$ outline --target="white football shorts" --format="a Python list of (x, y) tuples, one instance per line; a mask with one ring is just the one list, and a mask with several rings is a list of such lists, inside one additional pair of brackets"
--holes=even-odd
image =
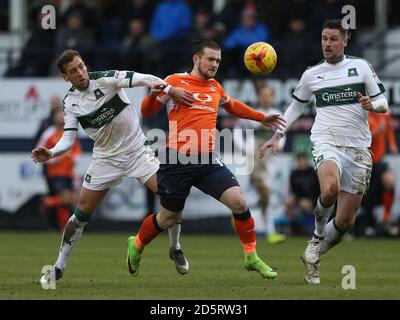
[(123, 161), (119, 161), (103, 159), (93, 159), (86, 173), (82, 186), (88, 189), (97, 191), (111, 188), (121, 183), (123, 177), (128, 177), (137, 179), (140, 183), (144, 184), (150, 177), (158, 171), (160, 163), (156, 157), (153, 150), (148, 146), (143, 146), (138, 150), (127, 160)]
[(344, 147), (327, 144), (314, 145), (312, 152), (315, 166), (314, 165), (316, 171), (324, 161), (330, 160), (335, 162), (339, 169), (340, 173), (340, 190), (354, 194), (364, 194), (368, 189), (371, 175), (372, 165), (372, 160), (370, 152), (367, 148)]

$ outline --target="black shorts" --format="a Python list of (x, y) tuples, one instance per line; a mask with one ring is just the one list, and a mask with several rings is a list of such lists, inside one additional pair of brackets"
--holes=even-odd
[(158, 189), (158, 193), (161, 197), (161, 205), (168, 210), (176, 212), (183, 210), (186, 199), (189, 195), (192, 185), (201, 191), (219, 200), (225, 191), (232, 187), (239, 186), (239, 183), (234, 175), (222, 162), (220, 158), (212, 158), (212, 163), (206, 164), (183, 164), (179, 163), (175, 164), (161, 164), (157, 173)]
[(57, 176), (53, 177), (49, 177), (49, 181), (51, 186), (51, 195), (55, 195), (59, 194), (63, 191), (68, 190), (74, 190), (73, 185), (73, 179), (69, 177), (63, 176)]

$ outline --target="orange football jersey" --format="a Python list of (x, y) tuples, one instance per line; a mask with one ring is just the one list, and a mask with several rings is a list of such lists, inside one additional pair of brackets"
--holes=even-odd
[(220, 83), (214, 79), (204, 80), (187, 73), (172, 74), (164, 80), (174, 87), (179, 87), (189, 91), (193, 94), (194, 100), (191, 107), (183, 105), (175, 106), (173, 100), (164, 94), (159, 96), (159, 100), (167, 105), (169, 124), (169, 136), (167, 144), (168, 147), (176, 150), (180, 153), (189, 153), (212, 152), (215, 147), (216, 126), (218, 107), (229, 101), (229, 97), (225, 92)]

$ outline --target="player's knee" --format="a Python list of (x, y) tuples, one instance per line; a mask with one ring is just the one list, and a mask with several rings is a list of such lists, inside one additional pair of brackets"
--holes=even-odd
[(335, 181), (329, 181), (326, 185), (321, 187), (321, 199), (324, 204), (329, 205), (335, 203), (338, 196), (339, 191), (339, 187)]
[(95, 210), (96, 209), (91, 202), (85, 199), (79, 199), (78, 206), (79, 209), (84, 212), (88, 214), (92, 214)]
[(353, 227), (355, 219), (350, 218), (347, 218), (343, 219), (335, 219), (335, 222), (336, 226), (340, 231), (345, 232), (349, 230)]
[(245, 198), (243, 197), (233, 199), (230, 203), (230, 209), (231, 209), (233, 213), (238, 214), (243, 213), (247, 211), (247, 203)]

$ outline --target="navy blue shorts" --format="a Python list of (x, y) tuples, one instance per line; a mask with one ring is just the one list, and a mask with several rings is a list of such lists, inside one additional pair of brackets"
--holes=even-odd
[(161, 198), (161, 205), (168, 210), (176, 212), (183, 210), (186, 199), (190, 192), (192, 185), (201, 191), (219, 200), (225, 191), (232, 187), (239, 186), (237, 179), (231, 171), (222, 163), (221, 158), (213, 159), (212, 163), (206, 164), (161, 164), (157, 173), (158, 189), (158, 193)]
[(57, 176), (53, 177), (49, 177), (49, 181), (51, 185), (52, 195), (56, 195), (61, 193), (62, 191), (67, 190), (74, 190), (73, 185), (73, 179), (69, 177), (63, 176)]

